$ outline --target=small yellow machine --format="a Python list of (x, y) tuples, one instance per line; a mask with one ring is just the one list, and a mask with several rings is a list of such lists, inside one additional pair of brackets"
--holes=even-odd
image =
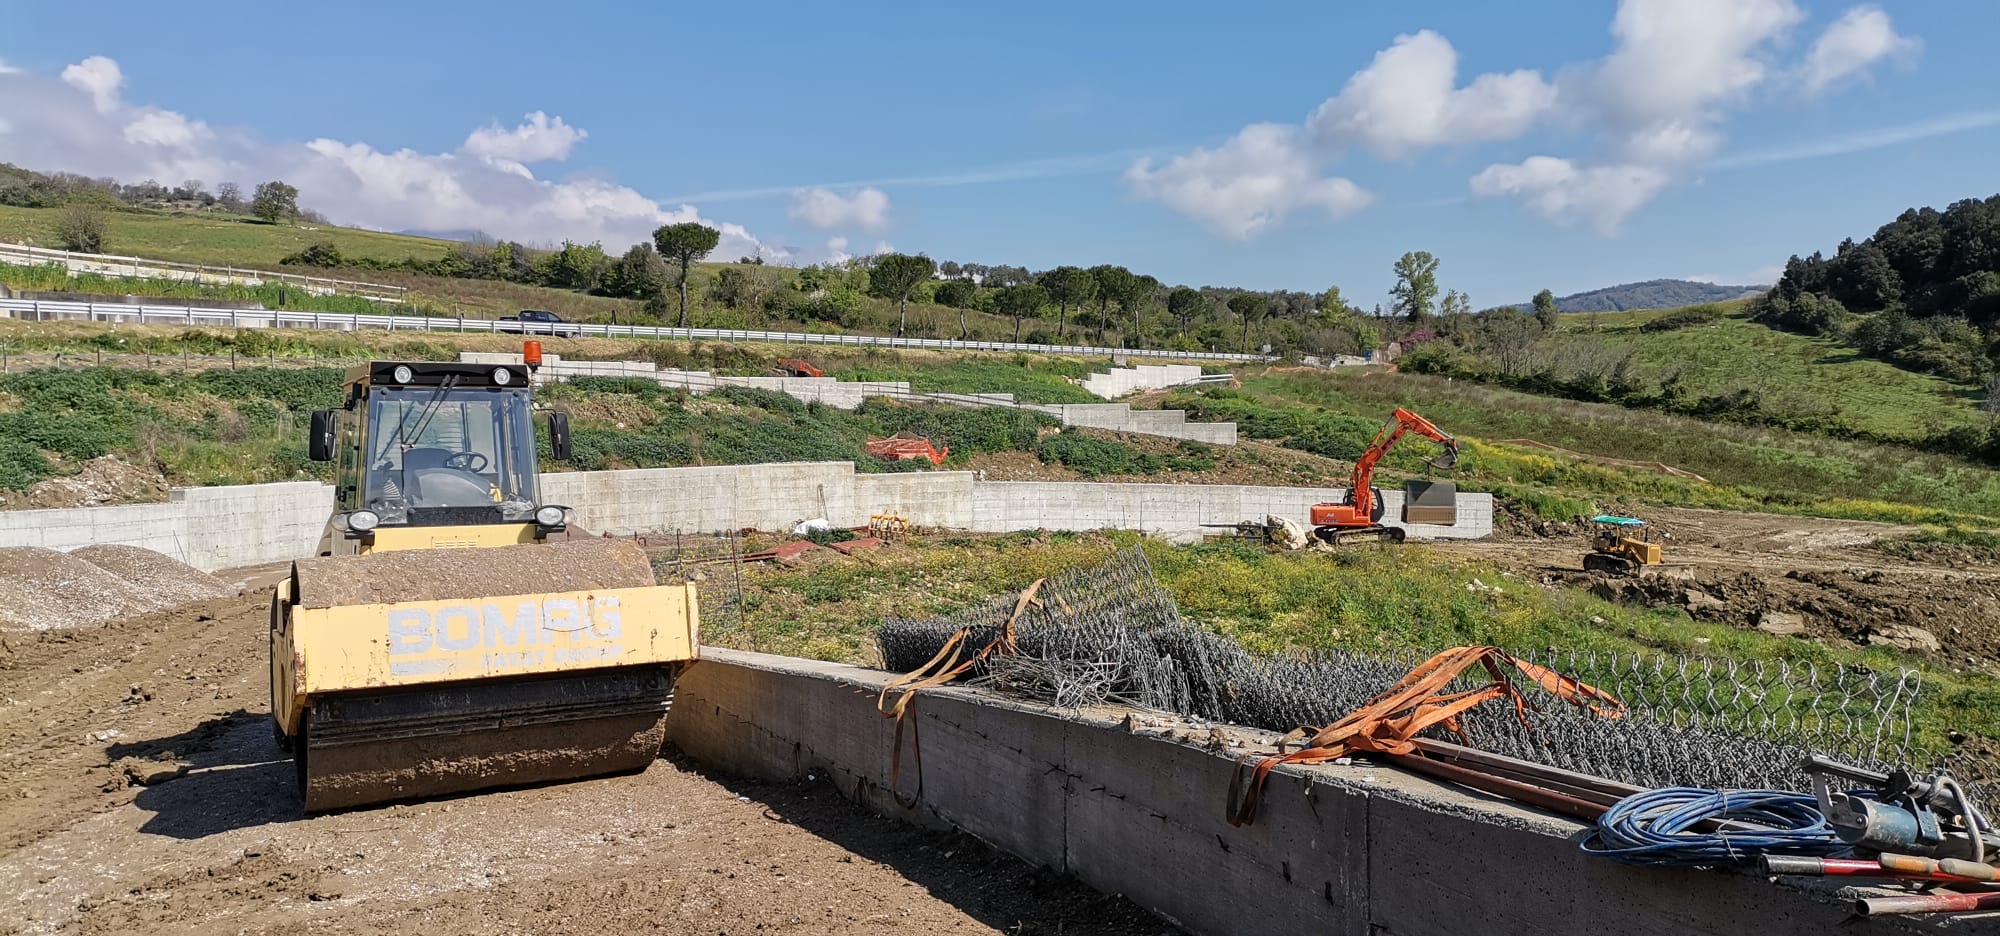
[[(336, 510), (321, 541), (320, 558), (298, 560), (274, 597), (271, 616), (271, 706), (279, 744), (293, 754), (307, 811), (644, 769), (658, 756), (675, 677), (698, 653), (698, 609), (693, 586), (658, 586), (644, 552), (632, 542), (570, 537), (567, 508), (541, 500), (529, 377), (539, 357), (531, 343), (526, 365), (374, 362), (348, 372), (342, 408), (312, 414), (310, 457), (336, 462)], [(568, 427), (561, 413), (550, 413), (550, 449), (557, 459), (569, 457)]]
[(1628, 517), (1601, 515), (1591, 519), (1600, 526), (1592, 540), (1592, 552), (1584, 556), (1585, 570), (1629, 575), (1648, 567), (1660, 566), (1663, 562), (1662, 546), (1650, 541), (1644, 521)]

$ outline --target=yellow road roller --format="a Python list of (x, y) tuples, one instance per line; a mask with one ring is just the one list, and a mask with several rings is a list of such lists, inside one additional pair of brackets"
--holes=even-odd
[[(693, 585), (659, 586), (644, 552), (634, 542), (578, 536), (565, 507), (541, 498), (531, 376), (539, 350), (530, 345), (523, 364), (372, 362), (347, 372), (341, 407), (312, 413), (309, 456), (334, 463), (336, 504), (315, 558), (298, 560), (276, 590), (271, 610), (270, 663), (272, 709), (278, 743), (293, 755), (307, 812), (642, 770), (658, 756), (676, 675), (698, 655), (698, 607)], [(562, 412), (547, 413), (549, 454), (569, 458), (569, 428)]]

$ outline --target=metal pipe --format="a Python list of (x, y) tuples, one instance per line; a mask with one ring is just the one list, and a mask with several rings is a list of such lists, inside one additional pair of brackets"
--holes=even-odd
[(1778, 875), (1837, 877), (1850, 876), (1950, 884), (1981, 884), (1980, 879), (1939, 871), (1934, 868), (1924, 869), (1914, 865), (1893, 865), (1888, 860), (1874, 861), (1859, 859), (1837, 859), (1793, 856), (1763, 855), (1761, 868), (1765, 874)]
[(1855, 912), (1862, 916), (1964, 912), (1986, 910), (2000, 910), (2000, 892), (1974, 893), (1947, 893), (1918, 895), (1862, 898), (1854, 902)]
[(1440, 760), (1418, 756), (1402, 756), (1393, 761), (1398, 765), (1482, 791), (1592, 822), (1608, 811), (1608, 807), (1573, 796)]

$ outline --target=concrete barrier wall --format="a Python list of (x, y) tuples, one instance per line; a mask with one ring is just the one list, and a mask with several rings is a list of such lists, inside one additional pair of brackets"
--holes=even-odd
[[(1234, 423), (1189, 423), (1183, 410), (1134, 410), (1125, 403), (1085, 404), (1043, 404), (1017, 403), (1011, 394), (969, 394), (913, 391), (907, 382), (844, 381), (833, 378), (718, 376), (707, 372), (661, 369), (651, 362), (566, 360), (549, 353), (535, 376), (537, 381), (560, 381), (581, 376), (607, 376), (645, 379), (698, 394), (726, 387), (749, 387), (787, 394), (801, 400), (848, 410), (857, 409), (868, 397), (883, 396), (919, 402), (975, 406), (1004, 406), (1035, 410), (1053, 416), (1066, 425), (1150, 435), (1221, 445), (1237, 444), (1237, 430)], [(521, 364), (521, 354), (498, 352), (460, 352), (460, 360), (469, 363), (496, 364)], [(1172, 370), (1179, 368), (1199, 377), (1200, 368), (1192, 365), (1141, 365), (1136, 371)]]
[[(1231, 524), (1243, 521), (1260, 521), (1273, 514), (1305, 523), (1312, 504), (1341, 501), (1345, 489), (1250, 486), (1067, 482), (981, 482), (974, 486), (972, 531), (997, 532), (1036, 528), (1057, 530), (1132, 529), (1179, 539), (1217, 532), (1201, 524)], [(1384, 525), (1404, 528), (1411, 537), (1426, 539), (1476, 539), (1492, 535), (1493, 502), (1490, 494), (1461, 493), (1458, 500), (1458, 522), (1451, 526), (1403, 523), (1401, 519), (1403, 492), (1383, 490)]]
[[(1134, 529), (1185, 542), (1217, 531), (1200, 526), (1262, 520), (1271, 513), (1303, 521), (1311, 504), (1340, 499), (1342, 489), (1124, 483), (979, 481), (971, 471), (857, 474), (849, 461), (552, 473), (542, 475), (543, 501), (574, 507), (580, 527), (602, 533), (710, 533), (741, 529), (788, 530), (803, 520), (823, 517), (836, 526), (859, 527), (874, 513), (897, 512), (920, 527), (981, 531)], [(0, 512), (0, 546), (38, 546), (65, 550), (95, 543), (120, 543), (154, 549), (206, 570), (279, 561), (310, 555), (333, 508), (332, 488), (314, 481), (277, 484), (175, 489), (166, 504)], [(1492, 497), (1485, 494), (1459, 494), (1458, 523), (1450, 527), (1400, 523), (1402, 492), (1385, 490), (1386, 523), (1404, 527), (1416, 538), (1483, 538), (1493, 530)]]
[(93, 544), (125, 544), (155, 550), (206, 570), (285, 560), (312, 554), (333, 508), (332, 487), (316, 482), (286, 483), (173, 489), (168, 503), (0, 512), (0, 547), (35, 546), (65, 551)]
[[(956, 687), (923, 693), (909, 716), (920, 730), (922, 798), (906, 810), (890, 794), (894, 724), (878, 716), (874, 697), (890, 674), (850, 666), (708, 648), (679, 682), (668, 739), (707, 769), (779, 783), (815, 778), (881, 814), (965, 831), (1023, 859), (1128, 898), (1196, 934), (1306, 933), (1360, 936), (1552, 936), (1644, 933), (1656, 936), (1739, 933), (1773, 936), (1931, 932), (1934, 927), (1880, 918), (1854, 919), (1828, 896), (1777, 886), (1750, 875), (1632, 868), (1579, 852), (1581, 825), (1379, 766), (1282, 767), (1270, 776), (1257, 822), (1235, 829), (1224, 820), (1226, 794), (1240, 749), (1209, 751), (1195, 742), (1160, 737), (1169, 719), (1140, 713), (1129, 731), (1122, 711), (1069, 712)], [(920, 781), (907, 732), (898, 794), (914, 795)], [(1276, 736), (1245, 731), (1252, 744), (1268, 745)]]
[(1140, 390), (1159, 389), (1180, 385), (1200, 378), (1202, 373), (1198, 365), (1171, 365), (1140, 365), (1129, 368), (1114, 368), (1107, 372), (1089, 374), (1082, 383), (1086, 390), (1105, 399), (1115, 399)]

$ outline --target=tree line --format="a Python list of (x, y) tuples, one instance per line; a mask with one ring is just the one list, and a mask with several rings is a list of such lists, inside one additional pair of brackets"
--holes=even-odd
[(1929, 207), (1909, 209), (1862, 241), (1842, 240), (1831, 259), (1816, 251), (1808, 257), (1791, 256), (1777, 285), (1753, 305), (1753, 317), (1766, 324), (1801, 333), (1832, 337), (1870, 356), (1912, 369), (1962, 381), (1994, 378), (2000, 346), (2000, 195), (1954, 202), (1941, 212)]

